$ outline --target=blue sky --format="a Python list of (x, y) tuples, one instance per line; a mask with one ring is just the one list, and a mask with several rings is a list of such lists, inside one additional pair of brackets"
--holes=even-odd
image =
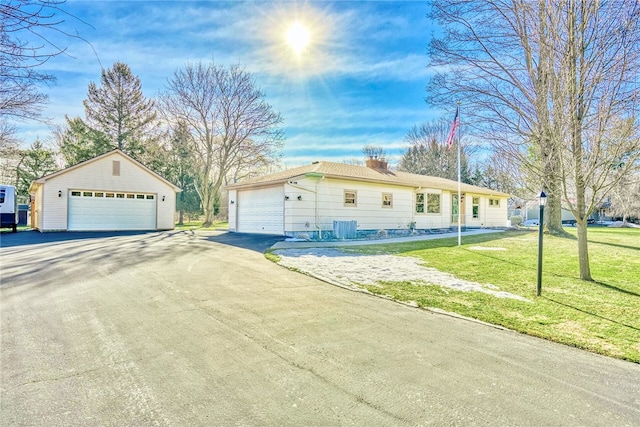
[[(55, 124), (63, 124), (65, 115), (83, 117), (83, 102), (90, 81), (99, 83), (101, 66), (108, 69), (117, 61), (125, 62), (140, 79), (146, 96), (153, 98), (162, 90), (174, 71), (189, 62), (210, 61), (225, 65), (239, 64), (254, 75), (257, 85), (265, 92), (267, 101), (283, 116), (286, 138), (283, 154), (283, 166), (293, 167), (319, 160), (342, 161), (362, 158), (361, 149), (366, 144), (381, 145), (395, 164), (406, 147), (404, 137), (413, 125), (452, 113), (431, 109), (425, 102), (425, 87), (432, 73), (428, 68), (427, 43), (435, 27), (427, 18), (428, 4), (424, 1), (200, 1), (96, 1), (68, 0), (63, 9), (80, 20), (67, 17), (62, 27), (66, 32), (77, 33), (92, 45), (76, 39), (61, 38), (61, 43), (68, 47), (67, 53), (50, 60), (43, 69), (57, 76), (57, 84), (45, 90), (50, 99), (43, 114)], [(287, 29), (296, 21), (309, 30), (310, 43), (298, 56), (287, 43)], [(20, 136), (28, 145), (37, 138), (48, 140), (51, 129), (39, 124), (20, 124)]]

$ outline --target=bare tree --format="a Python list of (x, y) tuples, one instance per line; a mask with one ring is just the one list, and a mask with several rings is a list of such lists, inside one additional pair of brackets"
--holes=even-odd
[(610, 212), (614, 215), (622, 217), (623, 226), (627, 226), (627, 222), (630, 217), (640, 218), (640, 173), (633, 174), (630, 174), (621, 180), (611, 191), (611, 207)]
[(365, 157), (369, 159), (384, 159), (386, 156), (386, 152), (382, 146), (378, 146), (369, 144), (362, 147), (362, 152)]
[(11, 118), (20, 120), (25, 119), (39, 119), (43, 105), (47, 100), (47, 96), (41, 92), (40, 86), (53, 83), (55, 79), (51, 74), (39, 70), (51, 58), (65, 53), (66, 49), (56, 44), (54, 36), (61, 34), (66, 37), (82, 39), (77, 35), (65, 32), (61, 26), (69, 15), (60, 8), (67, 0), (3, 0), (0, 4), (0, 126)]
[(343, 165), (344, 164), (356, 166), (365, 166), (365, 162), (360, 158), (351, 158), (343, 160), (342, 161)]
[(509, 194), (515, 199), (519, 198), (522, 192), (522, 188), (519, 188), (518, 183), (524, 181), (519, 177), (520, 173), (516, 165), (507, 161), (497, 154), (494, 153), (482, 162), (475, 165), (475, 169), (471, 175), (471, 184), (503, 192)]
[(552, 95), (555, 115), (559, 124), (557, 133), (562, 136), (565, 143), (560, 145), (561, 179), (566, 204), (576, 218), (577, 223), (580, 275), (582, 280), (592, 280), (589, 265), (587, 235), (587, 218), (597, 209), (605, 195), (635, 167), (640, 158), (640, 140), (638, 129), (636, 98), (639, 90), (636, 83), (637, 71), (640, 64), (640, 5), (634, 1), (601, 3), (588, 0), (563, 2), (557, 34), (553, 41), (553, 64), (556, 74)]
[(511, 0), (438, 0), (433, 3), (432, 16), (444, 29), (443, 37), (432, 39), (429, 50), (432, 65), (445, 70), (434, 77), (428, 87), (428, 100), (434, 104), (452, 106), (461, 101), (461, 114), (466, 135), (475, 135), (491, 143), (498, 155), (531, 171), (526, 175), (536, 177), (535, 181), (521, 184), (530, 186), (531, 192), (539, 192), (543, 187), (548, 195), (547, 220), (549, 231), (554, 234), (563, 234), (561, 223), (561, 197), (556, 150), (557, 141), (552, 137), (549, 86), (550, 45), (548, 40), (549, 34), (544, 0), (536, 2)]
[[(457, 181), (457, 148), (450, 148), (446, 143), (450, 129), (450, 124), (445, 121), (437, 121), (413, 127), (405, 137), (405, 141), (410, 144), (400, 161), (398, 169), (406, 172), (430, 176), (440, 177)], [(468, 148), (461, 144), (461, 182), (471, 183), (467, 155)], [(454, 144), (458, 143), (457, 139)]]
[(283, 141), (283, 134), (279, 126), (283, 120), (264, 99), (265, 95), (257, 88), (252, 75), (235, 65), (228, 68), (212, 63), (187, 64), (183, 69), (177, 70), (168, 82), (166, 91), (161, 96), (161, 105), (166, 119), (169, 123), (186, 125), (191, 136), (195, 161), (194, 168), (196, 172), (196, 189), (200, 197), (205, 215), (205, 227), (213, 222), (215, 198), (219, 196), (220, 189), (230, 174), (242, 175), (244, 171), (271, 163), (277, 155)]
[(16, 167), (20, 161), (21, 153), (18, 142), (13, 137), (14, 130), (10, 125), (4, 124), (0, 120), (0, 183), (11, 183), (16, 181)]
[(448, 67), (451, 72), (439, 75), (431, 82), (432, 102), (447, 103), (460, 99), (473, 106), (465, 111), (470, 119), (466, 126), (491, 141), (498, 152), (529, 170), (529, 176), (539, 177), (532, 187), (544, 188), (550, 197), (551, 220), (548, 224), (551, 232), (559, 233), (561, 201), (576, 215), (581, 279), (591, 280), (588, 257), (586, 221), (604, 195), (640, 156), (637, 134), (637, 71), (639, 64), (639, 3), (629, 0), (606, 2), (583, 0), (536, 1), (502, 0), (473, 1), (442, 0), (434, 2), (434, 15), (445, 28), (445, 37), (431, 41), (433, 64)]

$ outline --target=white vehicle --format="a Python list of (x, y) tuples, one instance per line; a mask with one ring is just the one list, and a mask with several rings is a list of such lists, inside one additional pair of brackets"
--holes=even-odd
[(18, 208), (15, 187), (7, 185), (0, 185), (0, 228), (12, 228), (13, 233), (17, 231), (18, 217)]

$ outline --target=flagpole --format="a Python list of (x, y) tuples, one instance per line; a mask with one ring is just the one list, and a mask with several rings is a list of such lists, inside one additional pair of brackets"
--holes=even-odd
[(460, 101), (457, 102), (458, 108), (458, 130), (457, 153), (457, 168), (458, 190), (458, 247), (462, 246), (461, 245), (461, 217), (462, 213), (461, 196), (461, 166), (460, 162), (461, 152), (460, 142), (461, 132)]

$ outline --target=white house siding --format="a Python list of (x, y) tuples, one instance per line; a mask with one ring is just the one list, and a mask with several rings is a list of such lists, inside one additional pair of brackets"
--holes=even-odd
[(228, 226), (230, 232), (236, 232), (237, 230), (237, 190), (229, 190), (228, 195)]
[[(465, 193), (465, 198), (464, 202), (465, 206), (464, 221), (464, 225), (471, 228), (498, 227), (507, 227), (507, 198), (505, 197), (483, 195), (471, 193)], [(478, 218), (473, 218), (473, 198), (479, 198), (479, 213)], [(489, 206), (489, 199), (499, 200), (499, 206)]]
[[(346, 221), (357, 220), (359, 230), (384, 230), (407, 229), (412, 221), (418, 229), (440, 229), (447, 228), (457, 224), (452, 224), (452, 201), (455, 193), (434, 188), (415, 188), (345, 180), (308, 178), (300, 178), (293, 183), (284, 184), (285, 194), (288, 198), (285, 202), (284, 221), (285, 234), (291, 235), (333, 230), (333, 221)], [(464, 202), (463, 225), (471, 228), (490, 227), (506, 227), (506, 198), (494, 197), (500, 200), (500, 207), (488, 207), (489, 196), (465, 193)], [(440, 213), (415, 213), (415, 193), (440, 194)], [(353, 207), (344, 207), (344, 190), (352, 190), (357, 192), (357, 205)], [(382, 193), (389, 193), (393, 195), (393, 204), (392, 208), (382, 207)], [(480, 197), (480, 214), (478, 219), (473, 219), (473, 197)], [(316, 190), (318, 195), (318, 201), (316, 209)]]
[[(484, 196), (483, 198), (486, 205), (485, 211), (484, 222), (483, 227), (504, 227), (507, 225), (508, 217), (507, 210), (508, 206), (508, 198), (504, 197), (492, 197)], [(489, 198), (495, 199), (499, 200), (499, 206), (489, 206)]]
[(42, 230), (42, 221), (43, 213), (42, 209), (43, 203), (43, 193), (41, 186), (35, 194), (35, 211), (31, 214), (36, 216), (34, 221), (36, 228)]
[(286, 199), (284, 205), (284, 231), (286, 235), (294, 235), (297, 233), (310, 233), (318, 230), (319, 222), (316, 222), (316, 206), (318, 207), (318, 214), (320, 211), (320, 204), (316, 205), (316, 189), (320, 190), (323, 181), (316, 178), (301, 178), (284, 185), (284, 194)]
[[(43, 231), (68, 230), (68, 222), (69, 190), (75, 190), (138, 193), (155, 194), (157, 203), (156, 229), (174, 229), (175, 201), (175, 189), (125, 157), (117, 153), (113, 153), (50, 178), (40, 185), (37, 191), (37, 210), (40, 215), (37, 219), (39, 229)], [(113, 176), (113, 161), (120, 161), (120, 176)]]
[[(420, 188), (415, 191), (413, 195), (413, 201), (412, 210), (414, 217), (414, 221), (417, 229), (440, 229), (450, 227), (451, 223), (451, 202), (452, 198), (451, 193), (437, 189), (431, 188)], [(416, 193), (435, 194), (440, 194), (440, 213), (415, 213)]]
[[(285, 194), (288, 198), (285, 203), (285, 234), (291, 234), (318, 231), (319, 227), (322, 231), (333, 230), (333, 221), (357, 221), (359, 230), (381, 230), (407, 229), (412, 221), (416, 221), (417, 228), (438, 228), (450, 226), (447, 218), (450, 214), (443, 203), (442, 214), (414, 215), (414, 190), (409, 187), (333, 179), (301, 178), (293, 184), (285, 184)], [(346, 207), (344, 203), (344, 190), (352, 190), (357, 192), (357, 205)], [(392, 193), (392, 207), (382, 207), (382, 193)], [(318, 200), (316, 211), (316, 187)]]
[[(407, 230), (413, 222), (417, 229), (445, 229), (458, 224), (452, 224), (452, 200), (456, 194), (454, 182), (437, 178), (381, 170), (327, 162), (321, 162), (289, 171), (275, 173), (252, 182), (229, 186), (229, 231), (243, 231), (238, 219), (242, 217), (236, 201), (242, 198), (242, 194), (249, 191), (255, 191), (255, 200), (262, 198), (261, 204), (265, 206), (276, 202), (283, 203), (282, 211), (278, 210), (277, 215), (281, 217), (285, 235), (309, 234), (316, 237), (318, 231), (332, 231), (334, 221), (357, 221), (358, 231), (395, 230)], [(461, 209), (464, 227), (505, 227), (507, 223), (506, 207), (507, 195), (491, 196), (491, 190), (465, 185), (461, 186), (464, 197)], [(440, 194), (440, 212), (428, 214), (428, 209), (422, 213), (416, 213), (416, 193)], [(345, 190), (356, 191), (357, 201), (355, 206), (345, 205)], [(480, 195), (480, 216), (473, 219), (473, 195)], [(383, 193), (389, 193), (393, 196), (392, 207), (383, 206)], [(499, 207), (489, 206), (488, 201), (490, 197), (501, 201)], [(265, 194), (272, 187), (282, 189), (283, 193)], [(263, 209), (260, 215), (269, 215), (269, 209)], [(231, 203), (235, 197), (236, 204)], [(470, 193), (477, 190), (477, 194)]]

